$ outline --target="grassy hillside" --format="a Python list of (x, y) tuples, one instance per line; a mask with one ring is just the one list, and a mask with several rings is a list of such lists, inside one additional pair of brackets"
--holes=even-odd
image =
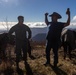
[[(28, 62), (27, 60), (28, 63), (25, 67), (24, 62), (25, 61), (21, 61), (19, 64), (19, 66), (21, 70), (18, 71), (25, 73), (24, 74), (20, 73), (22, 74), (18, 73), (21, 75), (76, 75), (76, 50), (72, 51), (72, 60), (69, 60), (68, 56), (65, 61), (63, 58), (63, 48), (59, 49), (59, 61), (58, 66), (55, 70), (55, 68), (53, 68), (53, 56), (52, 49), (50, 53), (51, 63), (50, 61), (51, 65), (49, 66), (44, 66), (45, 61), (46, 63), (45, 54), (45, 46), (39, 45), (35, 45), (37, 46), (34, 46), (32, 50), (32, 55), (36, 58), (34, 59), (33, 60), (28, 57)], [(13, 74), (10, 75), (18, 75), (17, 71), (16, 70), (16, 65), (14, 61), (12, 61), (13, 63), (12, 62), (12, 66), (10, 69), (10, 65), (11, 67), (9, 60), (7, 63), (3, 62), (1, 63), (0, 68), (1, 73), (9, 71), (12, 72), (13, 69)], [(9, 68), (7, 68), (7, 65), (5, 69), (5, 64), (6, 66), (8, 62)], [(12, 53), (13, 55), (13, 52)]]

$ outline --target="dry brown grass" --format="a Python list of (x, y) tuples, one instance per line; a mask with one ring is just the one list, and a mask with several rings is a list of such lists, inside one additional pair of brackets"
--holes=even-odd
[[(25, 75), (76, 75), (76, 50), (72, 52), (73, 58), (72, 56), (72, 60), (69, 60), (68, 56), (66, 60), (63, 59), (63, 49), (59, 49), (59, 59), (58, 68), (54, 69), (53, 66), (53, 54), (51, 50), (50, 54), (50, 58), (51, 62), (50, 61), (51, 65), (52, 66), (47, 66), (47, 67), (43, 65), (46, 61), (45, 56), (45, 46), (39, 45), (34, 45), (33, 47), (32, 54), (36, 59), (33, 60), (28, 57), (28, 61), (27, 61), (29, 65), (28, 68), (25, 69), (24, 65), (24, 61), (21, 61), (20, 64), (19, 63), (21, 69), (23, 70), (24, 74)], [(14, 65), (13, 63), (12, 67), (15, 73), (12, 75), (18, 75), (16, 72), (16, 66), (14, 61)], [(0, 66), (0, 71), (2, 69)], [(32, 71), (32, 74), (29, 74), (31, 73)], [(29, 70), (27, 69), (31, 69)], [(28, 70), (28, 72), (26, 71)], [(28, 73), (29, 71), (30, 73)], [(4, 66), (3, 67), (4, 69)]]

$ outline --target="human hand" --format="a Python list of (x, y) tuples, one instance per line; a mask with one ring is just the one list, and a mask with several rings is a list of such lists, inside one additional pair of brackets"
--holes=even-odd
[(70, 9), (68, 7), (66, 13), (68, 15), (70, 15)]
[(45, 13), (45, 16), (49, 15), (47, 14), (49, 13)]

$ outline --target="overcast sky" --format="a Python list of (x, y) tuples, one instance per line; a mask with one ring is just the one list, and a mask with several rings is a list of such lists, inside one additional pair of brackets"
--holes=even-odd
[(17, 21), (17, 16), (21, 15), (24, 16), (26, 22), (44, 22), (44, 16), (45, 12), (49, 12), (47, 13), (52, 14), (53, 12), (57, 12), (61, 14), (62, 15), (62, 19), (59, 21), (66, 21), (67, 20), (66, 9), (69, 8), (70, 8), (71, 12), (71, 22), (72, 20), (76, 21), (76, 0), (0, 0), (0, 21), (5, 21), (7, 17), (8, 21)]

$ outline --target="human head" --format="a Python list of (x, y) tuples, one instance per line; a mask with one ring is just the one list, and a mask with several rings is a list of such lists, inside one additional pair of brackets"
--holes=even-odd
[(54, 12), (50, 15), (49, 15), (52, 19), (52, 21), (57, 22), (58, 19), (62, 18), (61, 15), (56, 12)]
[(24, 17), (22, 16), (18, 16), (18, 20), (19, 24), (23, 24), (24, 20)]

